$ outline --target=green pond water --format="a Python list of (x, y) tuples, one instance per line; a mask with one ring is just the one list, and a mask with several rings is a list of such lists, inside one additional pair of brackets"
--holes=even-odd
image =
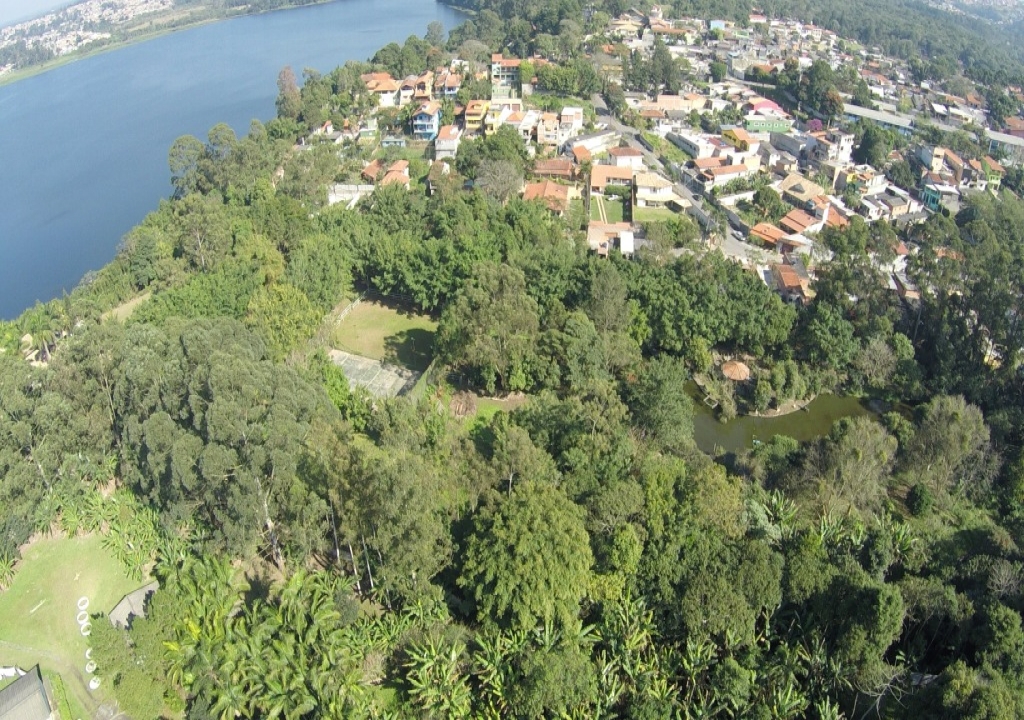
[(715, 415), (715, 411), (703, 404), (699, 389), (691, 383), (691, 395), (694, 399), (694, 434), (696, 443), (701, 450), (712, 454), (717, 447), (727, 452), (733, 452), (752, 447), (754, 440), (766, 441), (776, 435), (786, 435), (800, 441), (810, 440), (828, 433), (835, 422), (841, 418), (872, 414), (870, 409), (857, 398), (831, 395), (819, 395), (803, 410), (773, 418), (742, 416), (725, 423), (720, 422)]

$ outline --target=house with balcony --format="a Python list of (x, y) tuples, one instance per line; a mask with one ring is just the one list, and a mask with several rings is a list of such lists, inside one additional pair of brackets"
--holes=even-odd
[(488, 113), (490, 103), (485, 100), (471, 100), (467, 105), (464, 114), (464, 125), (467, 133), (471, 133), (480, 132), (483, 128), (485, 119)]
[(361, 75), (360, 77), (369, 93), (377, 97), (379, 108), (399, 107), (399, 99), (400, 84), (387, 72), (374, 72)]
[(462, 82), (462, 76), (459, 74), (448, 69), (445, 69), (436, 74), (434, 81), (434, 97), (446, 99), (454, 99), (461, 88)]
[(681, 199), (674, 193), (672, 183), (657, 173), (647, 172), (639, 172), (634, 175), (634, 197), (637, 207), (660, 208), (666, 207), (671, 203), (681, 204)]
[(558, 116), (553, 113), (548, 112), (541, 115), (536, 126), (536, 140), (538, 145), (548, 148), (558, 148), (564, 143), (564, 139), (561, 133), (561, 128)]
[(634, 174), (630, 168), (622, 168), (611, 165), (601, 164), (592, 166), (590, 181), (591, 187), (591, 191), (597, 193), (604, 193), (609, 186), (631, 187), (632, 185)]
[(441, 107), (439, 103), (435, 101), (423, 103), (413, 116), (412, 120), (413, 126), (413, 134), (417, 139), (429, 141), (436, 138), (440, 129), (441, 117)]
[(521, 60), (516, 58), (505, 58), (502, 53), (494, 53), (491, 58), (491, 78), (492, 90), (496, 89), (508, 91), (513, 90), (519, 87), (520, 79), (519, 75)]

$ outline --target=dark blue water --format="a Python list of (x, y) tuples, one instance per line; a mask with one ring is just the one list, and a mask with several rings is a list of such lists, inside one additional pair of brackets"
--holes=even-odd
[(465, 16), (432, 0), (342, 0), (333, 3), (231, 20), (176, 33), (71, 64), (0, 89), (0, 318), (10, 319), (35, 302), (48, 300), (72, 289), (89, 269), (97, 269), (111, 260), (122, 236), (170, 193), (167, 151), (178, 136), (189, 133), (204, 139), (209, 128), (222, 120), (244, 135), (252, 119), (270, 120), (273, 116), (277, 74), (287, 64), (300, 76), (306, 66), (326, 72), (350, 59), (365, 60), (386, 43), (425, 34), (428, 23), (439, 19), (448, 30), (460, 23)]

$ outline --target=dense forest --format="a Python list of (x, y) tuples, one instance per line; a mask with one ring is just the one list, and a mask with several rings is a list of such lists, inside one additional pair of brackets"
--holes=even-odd
[[(0, 328), (0, 586), (16, 573), (20, 547), (34, 532), (103, 533), (128, 569), (161, 580), (147, 613), (126, 631), (96, 622), (93, 657), (129, 717), (446, 718), (1015, 718), (1024, 716), (1024, 476), (1020, 314), (1024, 290), (1024, 203), (1011, 194), (974, 196), (956, 217), (937, 215), (902, 234), (884, 223), (824, 232), (831, 253), (808, 307), (787, 306), (757, 278), (713, 252), (666, 253), (686, 232), (672, 222), (646, 229), (653, 242), (635, 260), (599, 259), (585, 250), (579, 222), (481, 183), (467, 191), (461, 178), (530, 172), (522, 145), (505, 131), (461, 145), (452, 176), (428, 196), (415, 166), (413, 188), (381, 186), (352, 209), (326, 205), (325, 186), (348, 172), (330, 143), (297, 149), (294, 142), (329, 116), (342, 120), (363, 108), (358, 76), (368, 65), (352, 63), (327, 74), (281, 75), (278, 118), (239, 138), (225, 125), (176, 141), (168, 157), (176, 193), (126, 236), (115, 260), (66, 297), (38, 305)], [(314, 341), (325, 314), (361, 290), (437, 317), (435, 383), (416, 397), (382, 399), (355, 392)], [(825, 436), (802, 444), (781, 435), (741, 452), (704, 454), (695, 447), (688, 381), (730, 354), (753, 358), (753, 382), (712, 388), (724, 410), (767, 409), (829, 391), (861, 395), (883, 412), (840, 422)], [(450, 394), (467, 388), (485, 394), (523, 393), (522, 407), (468, 423), (449, 411)], [(879, 270), (903, 240), (915, 249), (909, 270), (923, 297), (911, 307), (885, 288)], [(445, 48), (417, 38), (380, 54), (376, 62), (419, 63), (410, 47), (441, 54)], [(110, 317), (111, 308), (148, 296), (123, 322)]]

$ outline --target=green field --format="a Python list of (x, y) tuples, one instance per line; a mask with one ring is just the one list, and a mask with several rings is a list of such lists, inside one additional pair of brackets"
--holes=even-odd
[(424, 371), (431, 361), (433, 341), (437, 323), (428, 316), (396, 308), (376, 302), (364, 301), (354, 308), (334, 329), (331, 336), (332, 347), (361, 356), (400, 365), (416, 371)]
[(88, 677), (84, 669), (88, 638), (82, 636), (76, 617), (79, 612), (77, 604), (81, 597), (89, 598), (88, 613), (107, 612), (127, 593), (141, 585), (125, 575), (119, 562), (101, 544), (101, 536), (86, 537), (41, 539), (26, 548), (13, 583), (7, 590), (0, 592), (0, 665), (17, 665), (25, 669), (39, 663), (45, 675), (59, 674), (66, 689), (69, 703), (76, 718), (82, 710), (88, 711), (110, 696), (105, 687), (91, 694), (87, 687)]

